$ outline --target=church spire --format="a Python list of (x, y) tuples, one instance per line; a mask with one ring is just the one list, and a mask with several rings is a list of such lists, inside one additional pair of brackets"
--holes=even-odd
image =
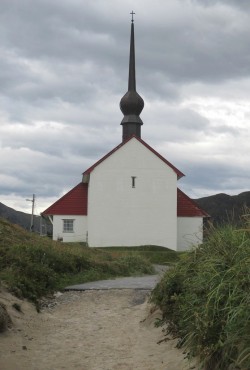
[(128, 91), (122, 98), (120, 102), (120, 108), (124, 116), (121, 125), (123, 125), (123, 141), (134, 135), (140, 138), (141, 136), (141, 126), (143, 123), (139, 116), (144, 106), (144, 102), (140, 95), (136, 91), (136, 84), (135, 61), (135, 55), (134, 32), (134, 22), (133, 15), (135, 14), (132, 10), (131, 15), (132, 13), (131, 26), (130, 51), (129, 66)]

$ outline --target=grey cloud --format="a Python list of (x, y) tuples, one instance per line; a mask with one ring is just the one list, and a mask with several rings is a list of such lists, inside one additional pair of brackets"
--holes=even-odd
[(110, 138), (109, 133), (105, 134), (105, 130), (78, 129), (70, 126), (71, 125), (59, 125), (51, 123), (49, 124), (43, 124), (39, 126), (30, 126), (29, 128), (22, 125), (15, 126), (14, 133), (10, 130), (0, 131), (3, 145), (4, 148), (8, 147), (14, 149), (29, 148), (35, 152), (43, 154), (47, 156), (51, 156), (50, 161), (53, 161), (53, 157), (68, 158), (66, 157), (76, 155), (86, 159), (96, 159), (104, 154), (105, 147), (112, 149), (112, 146), (115, 146), (115, 140)]
[[(58, 158), (48, 155), (42, 155), (36, 152), (25, 149), (18, 150), (0, 150), (2, 174), (5, 173), (3, 180), (0, 184), (0, 194), (7, 194), (11, 192), (21, 195), (36, 193), (40, 196), (53, 196), (60, 193), (64, 187), (68, 188), (81, 181), (81, 166), (88, 165), (88, 161), (83, 159), (81, 160), (73, 156), (69, 156), (66, 162), (64, 157)], [(11, 163), (15, 163), (15, 167), (9, 165)], [(14, 179), (19, 179), (15, 181)]]
[[(191, 81), (202, 81), (206, 83), (216, 83), (234, 77), (244, 76), (248, 75), (248, 71), (250, 48), (247, 37), (249, 33), (250, 24), (249, 19), (250, 14), (246, 13), (243, 18), (242, 13), (226, 12), (223, 7), (211, 9), (208, 12), (202, 11), (193, 3), (193, 11), (187, 6), (188, 2), (183, 2), (183, 25), (177, 21), (167, 24), (160, 23), (149, 29), (148, 35), (143, 40), (141, 47), (144, 51), (143, 58), (146, 65), (153, 70), (160, 71), (169, 77), (171, 81), (175, 81), (179, 83), (187, 83)], [(143, 32), (139, 30), (138, 33)]]
[(239, 130), (239, 129), (225, 125), (226, 124), (218, 124), (220, 125), (210, 126), (209, 133), (213, 134), (214, 135), (219, 134), (230, 135), (236, 137), (240, 136), (241, 134)]
[[(1, 172), (5, 180), (0, 185), (0, 194), (14, 192), (18, 194), (36, 193), (46, 197), (57, 196), (80, 181), (82, 172), (110, 150), (120, 143), (122, 130), (120, 124), (122, 117), (119, 107), (120, 99), (127, 89), (130, 22), (129, 12), (132, 3), (138, 10), (135, 24), (136, 46), (137, 89), (146, 102), (141, 116), (144, 122), (142, 129), (142, 138), (155, 148), (171, 148), (171, 161), (187, 174), (185, 182), (187, 188), (214, 190), (228, 186), (235, 189), (249, 181), (248, 174), (239, 179), (246, 170), (239, 165), (243, 160), (238, 158), (238, 166), (234, 163), (224, 165), (227, 160), (226, 151), (230, 151), (233, 144), (233, 138), (247, 148), (249, 132), (246, 119), (250, 113), (245, 106), (240, 114), (245, 115), (246, 125), (244, 130), (227, 123), (224, 117), (206, 118), (194, 105), (182, 104), (196, 97), (202, 97), (204, 101), (211, 96), (229, 100), (233, 103), (238, 100), (242, 110), (241, 101), (250, 99), (249, 78), (250, 45), (248, 41), (250, 28), (249, 2), (243, 1), (159, 1), (153, 4), (146, 4), (141, 0), (134, 2), (91, 0), (36, 0), (1, 0), (0, 27), (1, 54), (0, 63), (0, 102)], [(207, 145), (224, 159), (223, 164), (211, 158), (207, 163), (203, 156)], [(222, 137), (221, 141), (216, 142), (217, 136)], [(193, 148), (189, 153), (185, 146)]]
[[(114, 93), (126, 92), (129, 26), (126, 31), (111, 18), (100, 17), (95, 7), (88, 2), (84, 12), (80, 12), (80, 3), (74, 3), (72, 7), (68, 7), (68, 2), (57, 2), (37, 1), (35, 7), (33, 2), (27, 1), (21, 6), (19, 2), (5, 2), (5, 9), (2, 13), (2, 40), (19, 55), (35, 63), (38, 59), (41, 65), (48, 73), (48, 77), (36, 75), (25, 66), (15, 69), (13, 62), (3, 66), (5, 85), (8, 78), (12, 76), (12, 85), (7, 87), (12, 95), (29, 102), (54, 99), (59, 96), (62, 100), (78, 103), (82, 101), (88, 102), (96, 97), (99, 89), (112, 89)], [(140, 23), (136, 29), (137, 55), (137, 66), (138, 90), (151, 98), (159, 97), (171, 100), (180, 100), (179, 86), (175, 84), (186, 84), (194, 80), (217, 84), (224, 79), (240, 76), (248, 75), (250, 48), (247, 41), (249, 26), (244, 30), (231, 30), (230, 21), (222, 13), (217, 21), (216, 11), (208, 16), (201, 13), (197, 19), (184, 7), (183, 11), (187, 13), (185, 24), (181, 28), (179, 23), (151, 25)], [(13, 25), (5, 28), (5, 22)], [(228, 27), (223, 27), (225, 22)]]
[(184, 143), (198, 141), (201, 134), (210, 130), (210, 124), (208, 120), (197, 113), (189, 109), (183, 109), (178, 106), (173, 107), (169, 106), (167, 108), (161, 105), (146, 116), (149, 118), (144, 120), (143, 132), (148, 141), (155, 143), (160, 140), (172, 143)]
[[(244, 190), (249, 190), (250, 175), (246, 174), (246, 176), (242, 177), (242, 170), (235, 164), (225, 162), (223, 163), (219, 163), (215, 161), (211, 158), (208, 162), (204, 161), (202, 164), (198, 163), (192, 163), (188, 169), (184, 163), (184, 171), (186, 175), (184, 187), (186, 187), (192, 193), (193, 184), (195, 183), (197, 188), (203, 189), (203, 191), (207, 191), (207, 194), (224, 192), (228, 192), (235, 194)], [(206, 196), (206, 194), (202, 195), (201, 194), (198, 196)]]
[[(115, 22), (110, 19), (100, 18), (95, 10), (91, 5), (92, 2), (88, 1), (84, 7), (82, 3), (78, 3), (73, 4), (67, 1), (62, 2), (54, 1), (53, 2), (41, 0), (36, 1), (35, 6), (33, 1), (25, 1), (21, 3), (18, 0), (5, 2), (5, 10), (1, 11), (2, 29), (2, 37), (3, 43), (9, 47), (13, 47), (18, 50), (21, 55), (36, 59), (62, 59), (66, 61), (76, 60), (81, 61), (85, 59), (91, 59), (101, 54), (104, 61), (113, 49), (120, 31), (114, 33), (114, 26)], [(5, 24), (10, 24), (13, 26), (5, 28)]]
[(228, 6), (233, 6), (237, 8), (245, 10), (246, 9), (250, 9), (250, 5), (248, 0), (209, 0), (191, 0), (195, 3), (198, 2), (202, 6), (214, 6), (222, 3)]
[[(164, 76), (168, 76), (169, 80), (186, 83), (194, 79), (211, 83), (234, 76), (246, 75), (248, 71), (250, 48), (246, 37), (249, 33), (249, 19), (244, 20), (247, 25), (244, 29), (234, 29), (235, 18), (228, 18), (227, 14), (223, 14), (223, 9), (216, 9), (207, 16), (206, 13), (191, 13), (185, 1), (183, 9), (185, 22), (182, 27), (179, 23), (163, 23), (149, 25), (141, 22), (136, 26), (137, 60), (144, 70), (146, 77), (156, 70)], [(66, 64), (73, 61), (79, 63), (86, 61), (94, 60), (100, 69), (110, 66), (114, 69), (116, 75), (125, 74), (127, 63), (128, 44), (128, 29), (123, 31), (117, 21), (103, 17), (99, 18), (95, 7), (88, 2), (84, 12), (80, 12), (81, 8), (79, 3), (71, 8), (67, 3), (37, 1), (35, 8), (29, 1), (19, 12), (9, 11), (3, 15), (3, 24), (6, 19), (14, 25), (3, 38), (9, 45), (18, 49), (20, 53), (27, 57), (53, 62), (63, 60)], [(164, 8), (156, 9), (164, 14)], [(197, 6), (193, 3), (194, 11)], [(157, 79), (153, 85), (157, 86)]]

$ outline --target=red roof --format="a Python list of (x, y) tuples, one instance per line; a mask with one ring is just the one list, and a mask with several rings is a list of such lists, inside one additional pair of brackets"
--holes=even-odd
[(87, 210), (88, 188), (88, 184), (83, 183), (81, 182), (53, 204), (42, 213), (42, 215), (87, 215)]
[(209, 217), (209, 216), (205, 211), (200, 208), (196, 202), (191, 199), (184, 193), (178, 188), (177, 189), (177, 217)]
[(127, 140), (123, 142), (116, 147), (99, 160), (85, 171), (82, 175), (89, 174), (94, 170), (95, 166), (96, 167), (101, 163), (107, 158), (119, 149), (124, 145), (130, 140), (133, 138), (137, 139), (140, 142), (148, 149), (153, 153), (165, 163), (174, 170), (174, 171), (177, 175), (178, 179), (184, 176), (186, 176), (174, 166), (156, 151), (145, 142), (141, 139), (133, 135)]
[[(88, 189), (88, 184), (80, 183), (72, 189), (43, 212), (42, 215), (87, 215)], [(177, 188), (177, 217), (209, 217), (209, 215), (203, 210), (191, 199), (187, 195)]]

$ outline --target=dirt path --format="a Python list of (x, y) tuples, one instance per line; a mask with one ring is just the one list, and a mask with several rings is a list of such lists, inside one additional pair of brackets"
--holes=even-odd
[[(63, 369), (98, 370), (186, 370), (194, 367), (184, 359), (185, 355), (179, 350), (175, 348), (176, 341), (172, 340), (156, 344), (165, 337), (161, 328), (155, 328), (154, 323), (157, 313), (149, 315), (150, 307), (147, 301), (147, 291), (129, 290), (117, 290), (73, 292), (66, 292), (56, 299), (55, 304), (53, 303), (39, 314), (27, 303), (21, 301), (23, 314), (12, 310), (12, 315), (15, 326), (9, 332), (0, 335), (0, 370), (59, 370)], [(5, 295), (2, 300), (8, 306), (12, 306), (11, 295)]]

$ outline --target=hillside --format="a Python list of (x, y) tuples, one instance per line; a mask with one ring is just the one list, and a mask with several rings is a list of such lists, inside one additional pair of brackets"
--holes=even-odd
[[(5, 219), (12, 223), (18, 225), (22, 227), (26, 230), (30, 230), (31, 220), (31, 214), (26, 213), (18, 211), (5, 205), (2, 203), (0, 203), (0, 217)], [(41, 217), (39, 216), (34, 216), (34, 231), (36, 232), (40, 232), (41, 225), (40, 224)], [(43, 220), (42, 233), (45, 234), (52, 231), (52, 227)]]
[[(23, 212), (17, 211), (7, 206), (2, 203), (0, 203), (0, 217), (4, 218), (10, 222), (14, 224), (16, 224), (22, 227), (27, 230), (31, 229), (30, 228), (31, 220), (31, 215)], [(40, 227), (40, 216), (35, 216), (34, 219), (34, 223), (35, 231), (39, 231)]]
[(250, 191), (248, 191), (238, 194), (240, 195), (235, 195), (231, 196), (223, 193), (207, 197), (196, 199), (195, 200), (201, 208), (203, 208), (211, 217), (215, 225), (219, 225), (224, 224), (229, 222), (227, 221), (232, 221), (238, 224), (240, 217), (244, 212), (244, 208), (250, 208)]
[(52, 291), (64, 288), (65, 286), (90, 281), (105, 279), (110, 277), (136, 275), (154, 272), (153, 268), (150, 262), (137, 253), (130, 255), (118, 255), (114, 252), (94, 249), (86, 247), (80, 243), (62, 243), (53, 241), (49, 238), (32, 233), (26, 231), (18, 225), (14, 225), (5, 220), (0, 218), (0, 280), (6, 283), (12, 291), (19, 296), (35, 301), (40, 297)]

